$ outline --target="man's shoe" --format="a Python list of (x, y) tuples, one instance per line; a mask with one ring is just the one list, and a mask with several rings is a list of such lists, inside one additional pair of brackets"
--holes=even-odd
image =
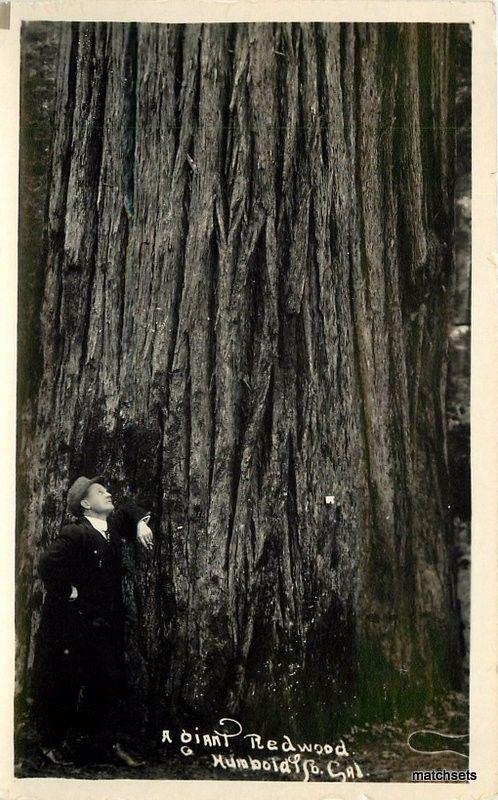
[(66, 766), (74, 766), (74, 763), (69, 756), (64, 742), (60, 748), (56, 747), (41, 746), (41, 750), (46, 759), (55, 765)]
[(114, 756), (115, 761), (123, 765), (130, 767), (136, 767), (144, 765), (145, 762), (136, 758), (130, 754), (124, 749), (120, 743), (115, 743), (112, 747), (112, 752)]

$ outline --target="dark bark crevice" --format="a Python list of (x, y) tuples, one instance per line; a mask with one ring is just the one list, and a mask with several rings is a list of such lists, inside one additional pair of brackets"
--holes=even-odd
[[(88, 105), (93, 99), (93, 92), (97, 92), (94, 107), (94, 117), (89, 139), (87, 158), (89, 167), (88, 181), (97, 197), (101, 171), (104, 139), (103, 132), (103, 125), (107, 92), (107, 81), (95, 81), (90, 77), (88, 92), (92, 86), (92, 93), (88, 98)], [(88, 351), (88, 336), (90, 329), (90, 322), (92, 311), (94, 282), (97, 268), (96, 261), (96, 247), (94, 247), (89, 260), (88, 273), (86, 284), (86, 302), (81, 330), (82, 334), (81, 357), (78, 381), (81, 382), (84, 368), (87, 360)], [(89, 211), (92, 216), (91, 228), (94, 233), (94, 241), (98, 243), (99, 235), (99, 213), (98, 199), (94, 207)], [(105, 29), (102, 33), (104, 52), (104, 61), (101, 72), (105, 75), (107, 59), (106, 54)], [(94, 53), (87, 56), (90, 64), (96, 61), (94, 37), (93, 44)]]
[[(77, 66), (79, 46), (79, 23), (70, 23), (71, 37), (70, 51), (68, 59), (68, 67), (67, 86), (62, 85), (57, 94), (58, 99), (62, 93), (67, 92), (67, 104), (65, 108), (66, 118), (62, 130), (66, 135), (66, 141), (60, 167), (61, 182), (60, 197), (54, 198), (59, 205), (51, 212), (49, 199), (48, 211), (49, 215), (47, 236), (49, 257), (58, 260), (64, 247), (65, 231), (65, 215), (62, 210), (66, 208), (68, 194), (71, 160), (73, 148), (74, 126), (74, 117), (76, 105)], [(56, 294), (54, 316), (56, 320), (54, 342), (54, 353), (53, 360), (60, 370), (64, 328), (61, 317), (63, 288), (62, 281), (62, 269), (57, 269), (58, 285)], [(55, 159), (62, 156), (59, 152), (53, 147), (50, 173), (54, 174), (58, 166)], [(61, 74), (61, 84), (63, 79)]]

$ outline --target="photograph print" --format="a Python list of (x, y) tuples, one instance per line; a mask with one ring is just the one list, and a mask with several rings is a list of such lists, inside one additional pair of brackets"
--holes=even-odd
[(24, 21), (21, 28), (18, 295), (15, 770), (16, 777), (408, 782), (429, 780), (472, 781), (468, 756), (470, 513), (469, 439), (471, 30), (469, 24), (301, 22), (169, 23)]

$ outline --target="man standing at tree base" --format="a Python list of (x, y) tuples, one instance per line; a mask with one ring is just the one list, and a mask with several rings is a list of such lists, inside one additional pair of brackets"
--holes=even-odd
[(84, 760), (111, 761), (132, 767), (140, 763), (125, 750), (120, 740), (123, 732), (121, 707), (126, 694), (123, 638), (124, 616), (121, 582), (123, 572), (120, 555), (121, 538), (135, 539), (148, 550), (153, 546), (152, 530), (147, 526), (151, 513), (130, 499), (115, 510), (105, 479), (100, 476), (91, 479), (81, 476), (72, 485), (68, 494), (68, 506), (76, 521), (64, 526), (59, 536), (41, 555), (39, 569), (46, 591), (37, 643), (34, 672), (35, 703), (45, 758), (56, 764), (69, 764), (75, 757)]

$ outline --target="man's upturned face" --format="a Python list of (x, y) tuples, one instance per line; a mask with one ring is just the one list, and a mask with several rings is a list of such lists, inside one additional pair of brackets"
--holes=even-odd
[(112, 497), (108, 490), (102, 485), (98, 483), (95, 483), (90, 485), (86, 495), (80, 503), (85, 511), (93, 511), (101, 514), (104, 513), (110, 513), (114, 508), (112, 501)]

